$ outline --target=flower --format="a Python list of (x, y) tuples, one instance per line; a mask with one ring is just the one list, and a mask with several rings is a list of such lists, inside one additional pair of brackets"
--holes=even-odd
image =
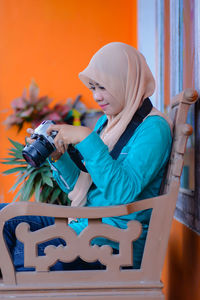
[(11, 106), (14, 112), (5, 120), (4, 124), (9, 128), (13, 126), (17, 126), (19, 131), (23, 128), (24, 123), (30, 123), (30, 125), (33, 129), (37, 127), (43, 120), (52, 120), (58, 123), (64, 123), (76, 125), (85, 125), (86, 117), (92, 114), (101, 115), (101, 111), (93, 109), (89, 111), (84, 104), (80, 100), (82, 95), (78, 95), (74, 101), (69, 97), (64, 104), (60, 103), (55, 104), (52, 108), (49, 106), (52, 101), (48, 96), (39, 97), (39, 87), (33, 80), (29, 87), (29, 94), (25, 88), (21, 97), (16, 98), (12, 101)]
[(66, 117), (69, 112), (71, 108), (68, 103), (64, 104), (59, 103), (55, 105), (51, 108), (49, 106), (52, 100), (47, 96), (39, 97), (39, 88), (36, 83), (32, 81), (29, 87), (29, 96), (25, 88), (21, 97), (17, 98), (12, 101), (11, 106), (14, 112), (5, 120), (4, 124), (9, 128), (13, 126), (17, 126), (19, 132), (23, 127), (26, 122), (30, 123), (33, 128), (37, 127), (42, 121), (46, 119), (53, 120), (58, 123), (62, 123), (65, 122)]

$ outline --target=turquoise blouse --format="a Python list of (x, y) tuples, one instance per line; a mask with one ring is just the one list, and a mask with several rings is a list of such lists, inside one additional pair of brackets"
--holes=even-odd
[[(103, 142), (97, 133), (98, 128), (105, 122), (106, 116), (102, 116), (98, 121), (92, 133), (76, 146), (84, 158), (85, 165), (94, 183), (88, 191), (87, 202), (85, 206), (108, 206), (125, 204), (142, 199), (158, 196), (164, 172), (170, 153), (172, 140), (170, 127), (165, 119), (159, 116), (149, 116), (138, 126), (130, 140), (122, 150), (117, 160), (113, 160), (109, 153), (108, 147)], [(108, 218), (104, 218), (102, 222), (121, 228), (127, 228), (127, 223), (131, 220), (137, 220), (142, 223), (143, 231), (139, 239), (133, 243), (134, 258), (133, 260), (134, 268), (139, 268), (141, 261), (150, 218), (151, 214), (151, 210), (147, 210), (129, 214), (131, 215)], [(78, 178), (80, 171), (66, 151), (57, 162), (51, 164), (53, 175), (60, 187), (64, 192), (69, 193), (73, 188)], [(78, 222), (71, 221), (70, 225), (78, 234), (86, 227), (88, 223), (87, 219), (78, 219)], [(118, 250), (118, 243), (101, 237), (93, 239), (93, 244), (103, 245), (107, 244)]]

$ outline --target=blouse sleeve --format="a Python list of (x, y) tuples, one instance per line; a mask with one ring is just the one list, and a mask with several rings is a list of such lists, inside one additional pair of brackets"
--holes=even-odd
[[(49, 157), (49, 162), (52, 170), (54, 179), (56, 180), (62, 190), (68, 194), (71, 190), (72, 191), (76, 183), (80, 173), (80, 170), (72, 160), (67, 152), (65, 152), (59, 159), (57, 162), (53, 162)], [(105, 121), (106, 117), (102, 116), (97, 122), (96, 126), (95, 126), (94, 130), (97, 130)]]
[(55, 179), (62, 190), (68, 194), (73, 188), (77, 180), (80, 173), (80, 172), (79, 168), (76, 165), (71, 159), (68, 153), (66, 151), (57, 162), (52, 162), (49, 158), (49, 162), (53, 173), (54, 180)]

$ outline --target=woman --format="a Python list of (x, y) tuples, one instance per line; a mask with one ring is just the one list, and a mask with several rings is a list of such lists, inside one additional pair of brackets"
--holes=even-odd
[[(142, 54), (132, 47), (123, 43), (110, 43), (99, 50), (92, 58), (87, 68), (79, 74), (81, 81), (92, 91), (94, 99), (106, 114), (99, 119), (94, 130), (82, 126), (78, 127), (69, 125), (53, 125), (47, 129), (47, 134), (56, 129), (58, 133), (54, 141), (57, 149), (52, 155), (50, 159), (54, 177), (63, 191), (67, 193), (72, 206), (104, 206), (125, 204), (142, 199), (153, 197), (158, 195), (165, 168), (170, 154), (171, 146), (171, 139), (170, 121), (160, 112), (153, 107), (132, 134), (128, 141), (120, 151), (119, 155), (114, 159), (111, 154), (116, 144), (129, 125), (133, 117), (143, 105), (144, 101), (153, 94), (155, 86), (154, 78)], [(23, 270), (23, 245), (15, 239), (14, 230), (17, 224), (26, 218), (34, 230), (54, 223), (54, 218), (32, 217), (13, 218), (5, 225), (5, 236), (14, 260), (17, 271)], [(151, 211), (147, 210), (120, 217), (104, 218), (102, 222), (121, 228), (126, 228), (129, 221), (136, 219), (142, 223), (143, 231), (139, 239), (133, 245), (134, 255), (133, 268), (140, 267)], [(69, 144), (74, 144), (82, 156), (87, 172), (81, 170), (71, 158), (67, 150)], [(102, 267), (99, 263), (89, 264), (78, 260), (70, 264), (57, 263), (53, 269), (72, 268), (96, 268)], [(87, 219), (70, 220), (69, 226), (79, 234), (87, 225)], [(92, 243), (100, 245), (106, 244), (112, 246), (114, 252), (118, 252), (118, 243), (103, 238), (95, 238)], [(64, 242), (56, 239), (48, 243), (57, 245)], [(39, 252), (42, 256), (46, 243), (41, 246)], [(32, 129), (28, 129), (28, 133), (33, 133)]]

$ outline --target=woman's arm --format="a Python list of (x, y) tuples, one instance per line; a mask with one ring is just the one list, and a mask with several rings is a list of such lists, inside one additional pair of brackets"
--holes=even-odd
[(64, 192), (68, 194), (74, 187), (79, 176), (80, 172), (79, 168), (76, 165), (71, 159), (68, 153), (66, 152), (55, 162), (54, 162), (50, 159), (48, 160), (52, 170), (54, 179), (56, 180), (60, 187)]
[[(64, 192), (69, 193), (74, 187), (79, 176), (80, 172), (80, 170), (76, 165), (71, 159), (66, 150), (65, 153), (58, 156), (58, 158), (55, 163), (50, 157), (49, 161), (53, 174), (54, 179), (56, 180), (60, 187)], [(80, 135), (82, 140), (85, 136), (80, 134), (80, 129), (84, 128), (83, 133), (87, 135), (92, 132), (90, 131), (92, 130), (83, 127), (81, 126), (78, 127), (67, 125), (65, 127), (61, 127), (61, 125), (57, 125), (59, 126), (55, 128), (49, 128), (49, 133), (53, 130), (64, 129), (62, 130), (70, 132), (70, 134), (74, 139), (73, 134), (76, 135), (76, 140)], [(102, 120), (105, 121), (105, 117), (99, 119), (94, 129), (95, 131), (102, 124)], [(59, 139), (61, 139), (63, 134), (61, 131), (60, 133), (57, 137), (56, 143), (58, 144)], [(67, 143), (65, 147), (66, 149), (67, 147)], [(69, 135), (67, 138), (69, 139)], [(78, 131), (78, 136), (77, 134)]]

